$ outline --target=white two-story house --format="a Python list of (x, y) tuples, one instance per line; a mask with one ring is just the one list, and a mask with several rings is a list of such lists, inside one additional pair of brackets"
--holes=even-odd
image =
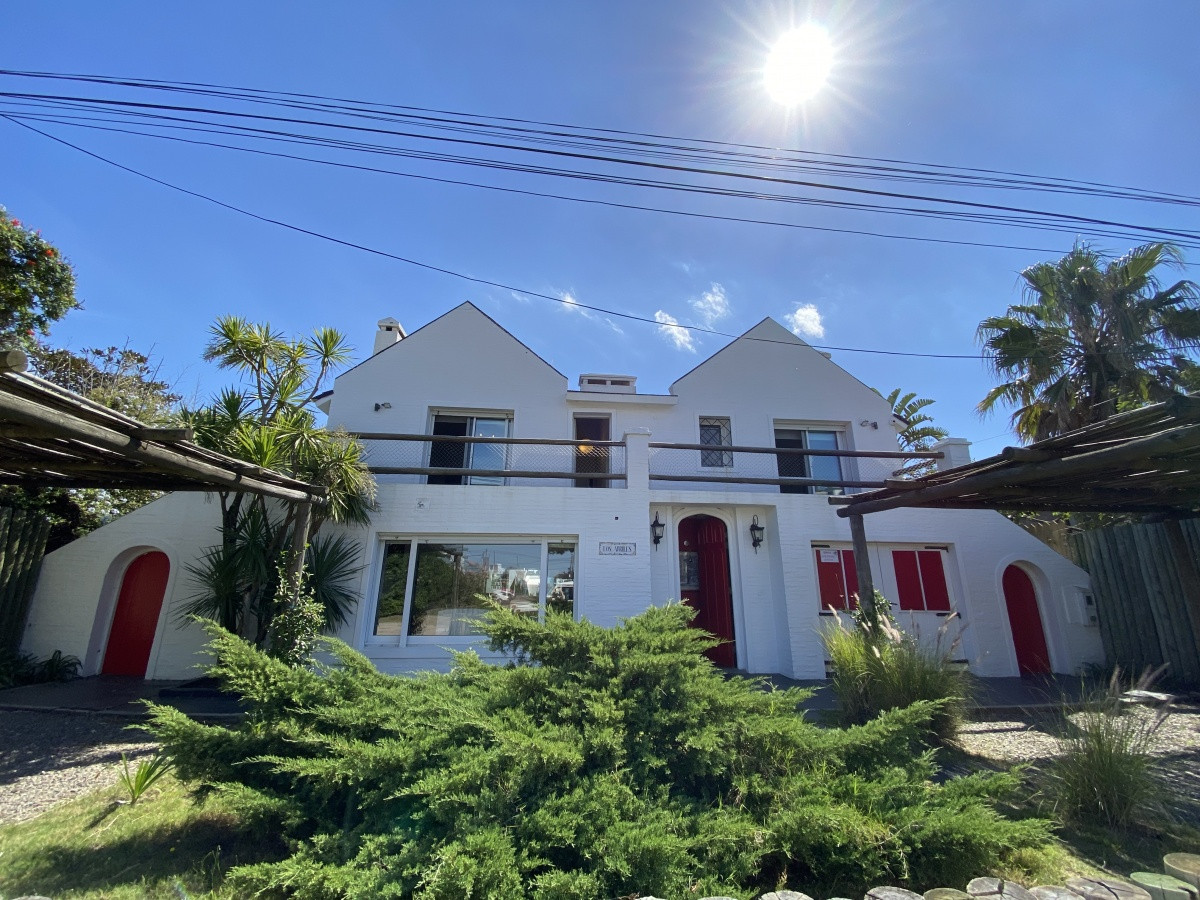
[[(341, 375), (319, 402), (330, 423), (362, 436), (379, 483), (378, 509), (369, 526), (346, 531), (361, 547), (355, 614), (339, 636), (389, 672), (448, 667), (451, 650), (475, 646), (480, 594), (533, 617), (556, 608), (604, 625), (674, 599), (697, 608), (696, 622), (725, 641), (712, 658), (730, 668), (802, 678), (825, 677), (821, 627), (854, 602), (858, 582), (847, 522), (829, 500), (847, 492), (878, 486), (901, 466), (891, 408), (882, 397), (769, 318), (676, 380), (667, 395), (639, 393), (633, 375), (582, 374), (575, 385), (472, 304), (467, 302), (408, 335), (391, 318), (381, 321), (373, 356)], [(1089, 601), (1087, 574), (996, 512), (912, 509), (880, 513), (867, 519), (868, 552), (875, 585), (889, 600), (901, 624), (930, 642), (952, 610), (964, 627), (957, 654), (980, 677), (1074, 671), (1104, 658)], [(59, 649), (83, 658), (85, 674), (103, 671), (111, 642), (130, 639), (120, 608), (132, 578), (149, 579), (161, 602), (141, 615), (147, 648), (146, 677), (187, 678), (202, 660), (203, 634), (178, 620), (177, 610), (195, 590), (185, 567), (217, 539), (217, 505), (182, 493), (163, 498), (47, 556), (32, 606), (23, 649), (37, 654)], [(967, 462), (965, 441), (947, 441), (941, 466)], [(140, 571), (156, 560), (153, 578)]]

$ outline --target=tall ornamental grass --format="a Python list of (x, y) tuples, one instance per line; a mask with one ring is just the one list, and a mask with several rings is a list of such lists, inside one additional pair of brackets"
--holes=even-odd
[(1127, 827), (1147, 816), (1163, 813), (1163, 789), (1151, 766), (1157, 735), (1171, 713), (1169, 704), (1153, 709), (1129, 706), (1121, 697), (1130, 688), (1147, 689), (1155, 679), (1152, 672), (1131, 685), (1124, 683), (1119, 669), (1114, 671), (1106, 688), (1092, 694), (1080, 710), (1068, 716), (1067, 734), (1060, 739), (1061, 754), (1049, 768), (1050, 786), (1057, 813), (1064, 821), (1084, 825), (1100, 822), (1110, 826)]
[(821, 634), (832, 669), (831, 687), (838, 701), (840, 718), (845, 725), (864, 724), (887, 710), (901, 709), (919, 701), (936, 701), (938, 705), (930, 723), (930, 731), (937, 740), (944, 743), (954, 739), (962, 722), (970, 693), (969, 675), (952, 661), (962, 633), (949, 637), (958, 615), (947, 617), (939, 629), (933, 647), (923, 647), (915, 637), (899, 629), (890, 616), (887, 602), (877, 591), (873, 608), (859, 608), (853, 615), (853, 625), (848, 626), (837, 615)]

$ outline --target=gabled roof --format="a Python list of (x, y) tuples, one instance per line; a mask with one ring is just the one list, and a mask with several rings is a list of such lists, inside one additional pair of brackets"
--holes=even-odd
[(469, 301), (465, 301), (410, 333), (404, 338), (373, 354), (339, 375), (340, 377), (400, 347), (407, 345), (432, 326), (462, 310), (468, 310), (481, 317), (561, 378), (566, 379), (567, 377), (486, 313)]
[(710, 364), (726, 351), (743, 341), (759, 341), (771, 344), (791, 345), (808, 350), (880, 399), (881, 403), (887, 404), (879, 392), (867, 385), (847, 370), (833, 361), (828, 354), (815, 348), (789, 330), (771, 317), (766, 317), (754, 326), (696, 365), (670, 385), (670, 390), (673, 395), (677, 386), (699, 370)]

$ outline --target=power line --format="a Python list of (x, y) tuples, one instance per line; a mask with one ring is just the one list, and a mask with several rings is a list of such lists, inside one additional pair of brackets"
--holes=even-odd
[[(515, 123), (520, 131), (539, 131), (545, 128), (561, 129), (568, 134), (587, 132), (620, 136), (616, 138), (592, 136), (593, 140), (615, 140), (623, 144), (627, 136), (658, 141), (674, 141), (737, 150), (721, 152), (734, 156), (748, 156), (776, 160), (779, 153), (802, 154), (809, 157), (900, 166), (922, 166), (932, 170), (978, 174), (959, 177), (1000, 176), (1005, 180), (1023, 180), (1037, 186), (1074, 187), (1085, 191), (1092, 190), (1127, 192), (1127, 199), (1141, 199), (1153, 202), (1183, 201), (1194, 205), (1200, 197), (1164, 192), (1155, 192), (1092, 181), (1035, 175), (1013, 171), (915, 162), (904, 160), (781, 148), (607, 128), (585, 127), (530, 119), (472, 114), (407, 105), (385, 104), (307, 93), (289, 92), (231, 86), (208, 83), (45, 72), (29, 72), (0, 69), (0, 75), (73, 81), (243, 99), (251, 97), (271, 103), (271, 98), (295, 98), (335, 110), (397, 110), (406, 115), (417, 113), (438, 117), (451, 116), (495, 122)], [(772, 155), (746, 154), (746, 150), (764, 151)], [(634, 143), (645, 144), (645, 139)]]
[[(744, 180), (757, 184), (781, 185), (829, 191), (856, 196), (941, 204), (960, 209), (986, 210), (993, 216), (1000, 214), (1040, 217), (1042, 221), (1057, 221), (1074, 225), (1086, 225), (1125, 229), (1164, 237), (1200, 240), (1200, 233), (1125, 223), (1106, 219), (996, 204), (929, 196), (893, 191), (884, 191), (823, 182), (636, 159), (627, 159), (616, 156), (528, 146), (482, 139), (428, 135), (394, 129), (326, 122), (310, 119), (221, 110), (199, 107), (59, 95), (0, 92), (0, 96), (21, 99), (60, 101), (95, 104), (103, 108), (147, 109), (247, 119), (296, 125), (306, 125), (478, 147), (487, 149), (536, 154), (583, 161), (644, 168), (672, 173)], [(542, 174), (563, 174), (548, 168)], [(990, 220), (994, 223), (1005, 223), (1005, 217)], [(951, 211), (942, 211), (942, 215), (952, 215)]]
[[(661, 328), (680, 328), (688, 331), (735, 339), (740, 336), (714, 329), (680, 323), (664, 323), (652, 318), (599, 307), (470, 275), (322, 233), (253, 212), (207, 195), (166, 181), (115, 161), (4, 114), (0, 114), (1, 118), (99, 161), (167, 188), (205, 201), (256, 220), (343, 246), (468, 281), (620, 318), (654, 325)], [(939, 359), (966, 359), (979, 360), (988, 358), (979, 354), (938, 354), (810, 344), (813, 348), (833, 351), (864, 353), (891, 356)], [(791, 343), (769, 339), (753, 338), (767, 343)]]
[[(135, 116), (143, 126), (232, 135), (255, 140), (293, 142), (321, 147), (458, 164), (519, 173), (565, 177), (571, 179), (737, 199), (762, 200), (906, 216), (1020, 226), (1033, 230), (1060, 232), (1064, 229), (1050, 221), (962, 211), (891, 206), (756, 192), (576, 170), (544, 167), (485, 158), (404, 149), (293, 132), (140, 111), (127, 114)], [(104, 118), (45, 113), (13, 112), (15, 117), (80, 127), (79, 120), (126, 124), (125, 113), (113, 111)], [(968, 245), (1045, 252), (1057, 252), (1043, 248), (898, 235), (852, 229), (829, 229), (839, 232)], [(599, 201), (442, 178), (443, 183), (456, 183), (468, 186), (605, 205), (611, 201)], [(438, 179), (376, 168), (291, 156), (306, 161), (417, 178)], [(824, 230), (828, 227), (798, 225), (745, 217), (712, 215), (718, 219)], [(1092, 228), (1093, 235), (1137, 242), (1145, 236)], [(635, 204), (615, 204), (626, 207), (704, 218), (709, 214), (677, 211)], [(52, 109), (91, 110), (90, 106), (54, 101)], [(139, 131), (129, 131), (136, 135), (176, 140), (184, 139)], [(265, 153), (241, 146), (212, 144), (227, 149)], [(1200, 245), (1176, 241), (1191, 249)]]

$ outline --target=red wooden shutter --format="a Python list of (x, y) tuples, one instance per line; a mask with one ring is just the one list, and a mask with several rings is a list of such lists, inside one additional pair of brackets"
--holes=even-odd
[(843, 573), (842, 559), (840, 553), (837, 561), (822, 561), (822, 549), (814, 549), (818, 578), (821, 610), (831, 609), (846, 610), (846, 586)]
[(851, 610), (858, 608), (858, 602), (859, 584), (856, 567), (854, 550), (841, 550), (840, 553), (846, 588), (847, 608)]
[(917, 552), (921, 579), (924, 591), (925, 609), (936, 611), (950, 611), (950, 601), (941, 552), (936, 550), (923, 550)]
[(925, 608), (916, 551), (894, 550), (892, 554), (897, 583), (899, 609), (910, 611), (919, 611)]

